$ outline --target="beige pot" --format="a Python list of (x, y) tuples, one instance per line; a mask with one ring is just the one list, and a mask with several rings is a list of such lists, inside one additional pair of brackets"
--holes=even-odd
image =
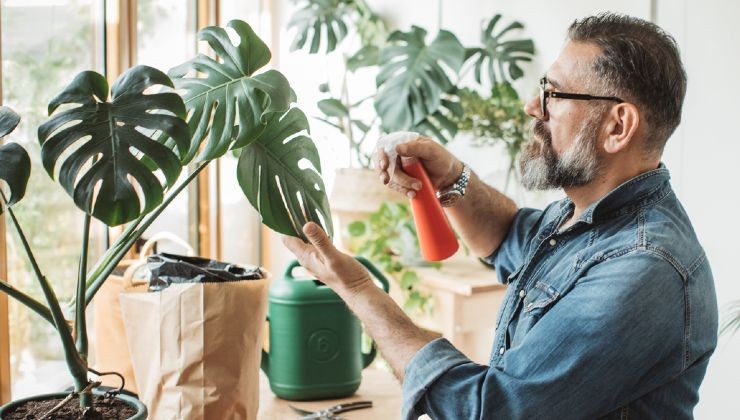
[(350, 243), (347, 228), (353, 221), (366, 219), (370, 213), (377, 211), (383, 203), (396, 202), (405, 202), (407, 199), (399, 193), (382, 184), (376, 172), (370, 169), (356, 168), (341, 168), (336, 170), (334, 184), (330, 196), (330, 201), (337, 235), (341, 241), (339, 245), (350, 251), (348, 244)]

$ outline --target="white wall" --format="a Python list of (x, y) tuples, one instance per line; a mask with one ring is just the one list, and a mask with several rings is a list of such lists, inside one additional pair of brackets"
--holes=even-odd
[[(413, 23), (427, 28), (432, 34), (439, 26), (451, 30), (467, 45), (477, 42), (480, 21), (500, 11), (506, 19), (522, 21), (538, 47), (538, 57), (526, 71), (528, 77), (517, 85), (522, 94), (536, 90), (536, 80), (555, 58), (563, 41), (567, 26), (575, 18), (606, 10), (621, 12), (653, 20), (675, 36), (680, 45), (689, 80), (682, 124), (668, 144), (664, 159), (672, 174), (672, 183), (691, 218), (712, 264), (721, 310), (731, 301), (740, 299), (740, 283), (734, 259), (740, 249), (736, 242), (740, 235), (740, 227), (733, 217), (740, 205), (737, 168), (740, 151), (736, 120), (740, 105), (736, 88), (740, 80), (740, 56), (737, 49), (740, 39), (740, 2), (717, 0), (627, 0), (619, 2), (600, 0), (564, 0), (553, 2), (526, 0), (511, 1), (461, 0), (406, 0), (369, 0), (370, 6), (396, 27), (406, 29)], [(732, 340), (724, 336), (710, 364), (695, 414), (697, 419), (727, 419), (740, 417), (740, 399), (737, 392), (740, 379), (740, 334)], [(332, 75), (330, 63), (299, 53), (289, 53), (288, 48), (292, 35), (282, 30), (280, 34), (280, 65), (297, 90), (301, 105), (310, 111), (315, 110), (316, 86)], [(333, 167), (347, 162), (340, 144), (319, 129), (318, 139), (322, 153), (322, 164), (331, 184)], [(490, 163), (478, 157), (482, 154), (453, 144), (453, 149), (470, 162), (474, 169), (485, 170)], [(284, 253), (279, 242), (273, 240), (272, 270), (277, 273), (290, 256)], [(280, 4), (284, 15), (275, 17), (275, 24), (283, 26), (293, 7), (290, 1), (281, 0)]]

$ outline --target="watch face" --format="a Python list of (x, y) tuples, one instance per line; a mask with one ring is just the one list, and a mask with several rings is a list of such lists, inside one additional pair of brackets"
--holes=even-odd
[(451, 190), (440, 194), (439, 199), (440, 202), (443, 207), (449, 207), (455, 204), (462, 196), (460, 192), (456, 190)]

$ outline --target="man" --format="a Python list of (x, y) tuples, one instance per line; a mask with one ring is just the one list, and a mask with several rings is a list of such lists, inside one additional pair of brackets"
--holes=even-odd
[[(374, 286), (364, 268), (337, 250), (319, 227), (311, 222), (303, 228), (311, 244), (289, 237), (284, 241), (306, 267), (338, 293), (362, 321), (404, 386), (403, 418), (411, 419), (425, 412), (435, 419), (605, 418), (691, 418), (708, 360), (716, 345), (717, 307), (711, 270), (689, 220), (669, 184), (669, 172), (659, 161), (666, 141), (680, 121), (686, 78), (675, 41), (658, 27), (642, 20), (616, 14), (604, 14), (573, 22), (564, 49), (543, 78), (541, 95), (527, 103), (524, 110), (534, 118), (533, 137), (523, 151), (520, 162), (524, 186), (537, 189), (563, 188), (568, 197), (541, 210), (517, 208), (513, 202), (471, 174), (462, 198), (446, 211), (469, 248), (496, 269), (496, 276), (509, 287), (497, 320), (490, 366), (474, 364), (444, 339), (434, 339), (416, 327), (384, 293)], [(396, 147), (399, 155), (421, 158), (436, 188), (444, 190), (458, 180), (465, 166), (434, 141), (423, 139)], [(381, 152), (378, 166), (383, 182), (412, 197), (419, 182), (396, 170), (389, 180), (387, 159)]]

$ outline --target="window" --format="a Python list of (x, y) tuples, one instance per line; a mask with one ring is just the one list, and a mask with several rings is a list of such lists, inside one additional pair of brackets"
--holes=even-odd
[[(264, 0), (0, 0), (2, 43), (2, 101), (22, 115), (22, 123), (7, 140), (22, 143), (34, 161), (27, 197), (14, 208), (41, 266), (63, 301), (71, 299), (77, 274), (82, 216), (62, 188), (50, 179), (41, 165), (36, 129), (47, 117), (46, 105), (79, 71), (92, 69), (113, 78), (133, 64), (146, 64), (166, 72), (196, 54), (196, 28), (240, 18), (249, 22), (267, 43), (270, 38), (270, 14), (265, 11)], [(200, 255), (243, 264), (260, 264), (261, 245), (259, 217), (249, 204), (235, 179), (236, 158), (228, 156), (209, 168), (198, 184), (181, 193), (149, 229), (146, 236), (165, 229), (189, 241)], [(0, 347), (0, 388), (11, 383), (11, 399), (63, 389), (69, 384), (68, 374), (56, 333), (50, 324), (9, 298), (8, 321), (0, 313), (0, 336), (10, 331), (10, 357)], [(44, 302), (43, 297), (17, 239), (14, 227), (6, 224), (4, 237), (0, 237), (0, 253), (6, 248), (6, 255), (0, 255), (0, 269), (6, 261), (8, 281)], [(107, 229), (98, 222), (94, 230), (90, 260), (94, 262), (107, 245)], [(9, 396), (6, 388), (0, 390), (0, 403)], [(10, 363), (10, 379), (4, 369)]]
[[(102, 72), (101, 23), (102, 10), (95, 0), (2, 0), (2, 27), (3, 103), (22, 115), (21, 125), (8, 138), (22, 144), (32, 157), (33, 167), (26, 198), (18, 204), (15, 210), (44, 273), (48, 276), (62, 301), (72, 298), (77, 273), (82, 217), (64, 190), (50, 179), (41, 165), (36, 129), (47, 116), (46, 109), (49, 100), (65, 86), (77, 72), (88, 69)], [(47, 322), (11, 299), (9, 303), (10, 357), (13, 398), (59, 390), (67, 384), (67, 371), (55, 331)], [(20, 245), (14, 227), (6, 224), (7, 269), (9, 281), (43, 301), (43, 297)], [(103, 244), (103, 230), (99, 225), (93, 231), (92, 258), (96, 258)]]

